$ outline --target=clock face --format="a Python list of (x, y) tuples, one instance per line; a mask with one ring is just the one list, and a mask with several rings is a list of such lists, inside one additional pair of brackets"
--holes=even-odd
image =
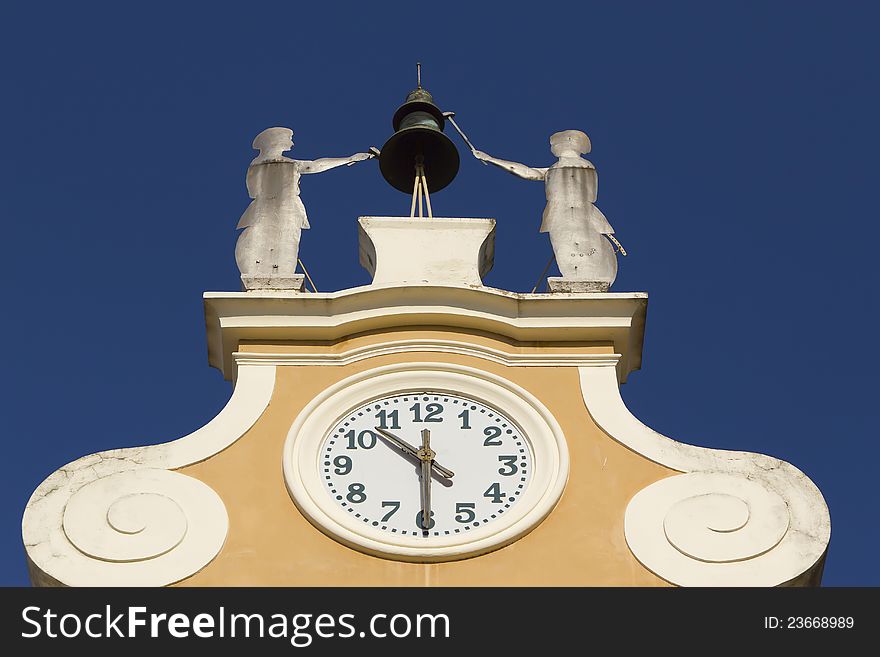
[(534, 395), (504, 377), (480, 369), (453, 363), (408, 362), (381, 366), (357, 372), (326, 388), (302, 409), (289, 430), (284, 449), (283, 469), (286, 485), (299, 512), (327, 536), (367, 554), (408, 561), (433, 562), (469, 558), (503, 547), (527, 534), (550, 513), (562, 495), (569, 467), (565, 437), (552, 414)]
[[(427, 544), (475, 532), (516, 512), (516, 507), (527, 491), (532, 477), (533, 459), (530, 442), (510, 413), (471, 397), (434, 390), (394, 394), (358, 405), (332, 426), (318, 449), (319, 473), (329, 499), (355, 523), (393, 537), (416, 537)], [(423, 431), (433, 453), (429, 486), (423, 476), (425, 455), (412, 454), (423, 446)], [(430, 520), (423, 518), (426, 488), (429, 494)]]

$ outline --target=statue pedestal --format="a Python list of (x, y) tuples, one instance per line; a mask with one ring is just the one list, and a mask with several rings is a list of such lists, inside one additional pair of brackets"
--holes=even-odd
[(482, 277), (492, 268), (494, 256), (495, 219), (483, 218), (420, 218), (398, 217), (359, 217), (359, 240), (360, 264), (373, 275), (372, 285), (399, 284), (462, 285), (483, 286)]
[(602, 293), (608, 292), (611, 283), (604, 281), (595, 281), (571, 279), (563, 277), (550, 277), (547, 279), (550, 292), (571, 293), (591, 293), (595, 292)]
[(242, 288), (243, 291), (257, 290), (288, 290), (304, 292), (304, 274), (295, 274), (291, 276), (241, 276)]

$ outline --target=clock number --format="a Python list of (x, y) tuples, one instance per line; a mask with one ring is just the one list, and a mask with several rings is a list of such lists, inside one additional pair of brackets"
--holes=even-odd
[[(401, 428), (398, 421), (398, 410), (395, 410), (389, 413), (384, 410), (382, 410), (375, 416), (379, 421), (380, 428), (385, 429), (394, 429), (396, 430)], [(391, 426), (388, 426), (387, 424), (389, 417), (391, 420)]]
[(334, 472), (338, 475), (347, 475), (351, 472), (353, 464), (351, 458), (341, 455), (336, 457), (333, 461), (335, 468)]
[(440, 417), (436, 417), (443, 412), (444, 408), (441, 404), (433, 403), (427, 405), (426, 408), (427, 414), (425, 418), (425, 422), (442, 422), (444, 418)]
[(386, 515), (382, 517), (382, 521), (386, 522), (399, 510), (401, 503), (400, 501), (383, 501), (381, 506), (384, 508), (393, 507)]
[(469, 411), (470, 410), (466, 409), (456, 417), (462, 418), (462, 424), (461, 429), (465, 430), (467, 429), (471, 429), (469, 422)]
[(356, 504), (364, 502), (367, 497), (365, 491), (365, 485), (362, 483), (351, 483), (348, 488), (348, 493), (345, 498), (350, 502)]
[(442, 413), (444, 408), (442, 404), (434, 403), (427, 404), (425, 408), (427, 414), (423, 420), (421, 416), (421, 403), (417, 403), (408, 409), (414, 413), (413, 422), (442, 422), (444, 418), (438, 416)]
[(510, 476), (518, 472), (518, 467), (516, 463), (519, 457), (515, 456), (499, 455), (498, 458), (499, 462), (506, 464), (498, 470), (499, 474), (506, 476)]
[(433, 509), (430, 513), (430, 517), (429, 521), (428, 526), (425, 526), (423, 522), (423, 515), (422, 511), (417, 512), (415, 520), (416, 525), (419, 529), (428, 530), (432, 529), (435, 526), (436, 522), (434, 519), (434, 512)]
[(456, 504), (455, 512), (456, 511), (455, 519), (457, 522), (466, 524), (474, 521), (476, 515), (474, 510), (476, 505), (475, 503), (462, 503), (460, 502)]
[(344, 434), (348, 441), (347, 449), (355, 449), (359, 446), (364, 449), (371, 449), (376, 445), (377, 439), (376, 434), (369, 430), (365, 430), (356, 435), (355, 430), (353, 429)]
[(501, 446), (502, 442), (499, 438), (502, 432), (501, 428), (494, 426), (489, 426), (484, 429), (484, 435), (487, 436), (484, 441), (484, 446)]
[(501, 490), (500, 483), (493, 483), (484, 493), (484, 497), (490, 498), (493, 503), (499, 504), (503, 502), (505, 495)]

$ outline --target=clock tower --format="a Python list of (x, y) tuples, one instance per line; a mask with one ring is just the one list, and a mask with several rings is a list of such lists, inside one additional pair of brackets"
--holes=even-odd
[[(547, 293), (520, 293), (484, 286), (483, 277), (494, 264), (494, 219), (414, 216), (358, 218), (360, 262), (372, 277), (370, 284), (328, 293), (306, 291), (299, 275), (255, 268), (272, 231), (253, 232), (239, 252), (244, 291), (204, 293), (209, 363), (235, 386), (228, 404), (211, 422), (189, 435), (163, 444), (114, 450), (86, 456), (57, 470), (34, 492), (24, 514), (23, 533), (32, 580), (36, 585), (203, 586), (766, 586), (819, 584), (830, 533), (829, 513), (819, 489), (793, 465), (765, 455), (688, 446), (651, 430), (627, 411), (618, 389), (641, 364), (647, 294), (608, 291), (608, 278), (564, 274)], [(247, 229), (293, 216), (296, 239), (307, 224), (296, 202), (267, 215), (257, 187), (285, 174), (288, 160), (277, 154), (254, 163), (247, 179), (253, 203)], [(416, 162), (416, 191), (430, 209), (431, 162)], [(568, 174), (536, 170), (564, 193), (572, 194)], [(558, 151), (583, 143), (579, 136), (556, 133)], [(556, 247), (562, 220), (544, 213)], [(578, 165), (577, 179), (589, 186), (591, 169)], [(290, 139), (289, 134), (271, 133), (261, 143)]]

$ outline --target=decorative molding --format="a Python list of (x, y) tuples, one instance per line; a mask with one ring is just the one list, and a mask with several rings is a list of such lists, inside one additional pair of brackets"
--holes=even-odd
[(712, 449), (679, 443), (648, 428), (629, 412), (621, 397), (614, 367), (580, 368), (581, 389), (588, 412), (599, 427), (613, 439), (654, 462), (684, 473), (659, 480), (637, 493), (629, 503), (625, 517), (625, 537), (632, 552), (643, 565), (667, 581), (682, 586), (778, 586), (795, 580), (817, 583), (830, 537), (830, 514), (820, 491), (802, 472), (787, 462), (760, 454)]
[[(327, 388), (303, 409), (290, 428), (284, 448), (283, 471), (290, 495), (300, 510), (318, 529), (344, 544), (366, 553), (405, 561), (428, 562), (456, 560), (479, 555), (505, 546), (529, 532), (547, 516), (561, 497), (569, 473), (569, 460), (566, 440), (558, 423), (546, 407), (528, 391), (501, 377), (475, 368), (441, 363), (422, 362), (384, 366), (353, 375)], [(369, 400), (413, 390), (435, 390), (471, 396), (508, 412), (518, 423), (534, 457), (530, 484), (518, 502), (505, 517), (469, 532), (436, 539), (426, 548), (422, 539), (389, 534), (356, 521), (333, 501), (323, 485), (319, 469), (319, 450), (328, 431), (345, 413)]]
[(445, 285), (441, 286), (400, 284), (364, 286), (331, 293), (299, 293), (287, 291), (205, 292), (204, 297), (209, 363), (223, 372), (225, 378), (232, 381), (236, 375), (234, 353), (244, 341), (279, 341), (338, 340), (364, 332), (393, 330), (405, 327), (446, 328), (487, 333), (518, 341), (537, 341), (544, 345), (589, 342), (611, 344), (620, 357), (617, 367), (619, 380), (624, 383), (628, 373), (640, 368), (647, 300), (645, 293), (577, 293), (521, 294), (475, 285)]
[(287, 352), (283, 353), (233, 352), (237, 365), (305, 366), (310, 365), (343, 366), (370, 358), (403, 353), (424, 352), (444, 353), (476, 357), (506, 366), (560, 367), (565, 366), (615, 366), (620, 358), (619, 354), (546, 352), (542, 353), (512, 353), (484, 345), (444, 339), (414, 339), (408, 340), (391, 341), (357, 347), (339, 353), (323, 352)]
[(223, 546), (229, 526), (224, 503), (210, 487), (197, 480), (171, 470), (204, 460), (230, 446), (254, 424), (269, 404), (275, 381), (275, 368), (241, 366), (236, 387), (228, 403), (214, 419), (196, 431), (172, 442), (150, 446), (109, 450), (81, 458), (55, 471), (36, 489), (27, 504), (22, 521), (22, 534), (34, 584), (78, 586), (166, 586), (192, 575), (212, 560)]

